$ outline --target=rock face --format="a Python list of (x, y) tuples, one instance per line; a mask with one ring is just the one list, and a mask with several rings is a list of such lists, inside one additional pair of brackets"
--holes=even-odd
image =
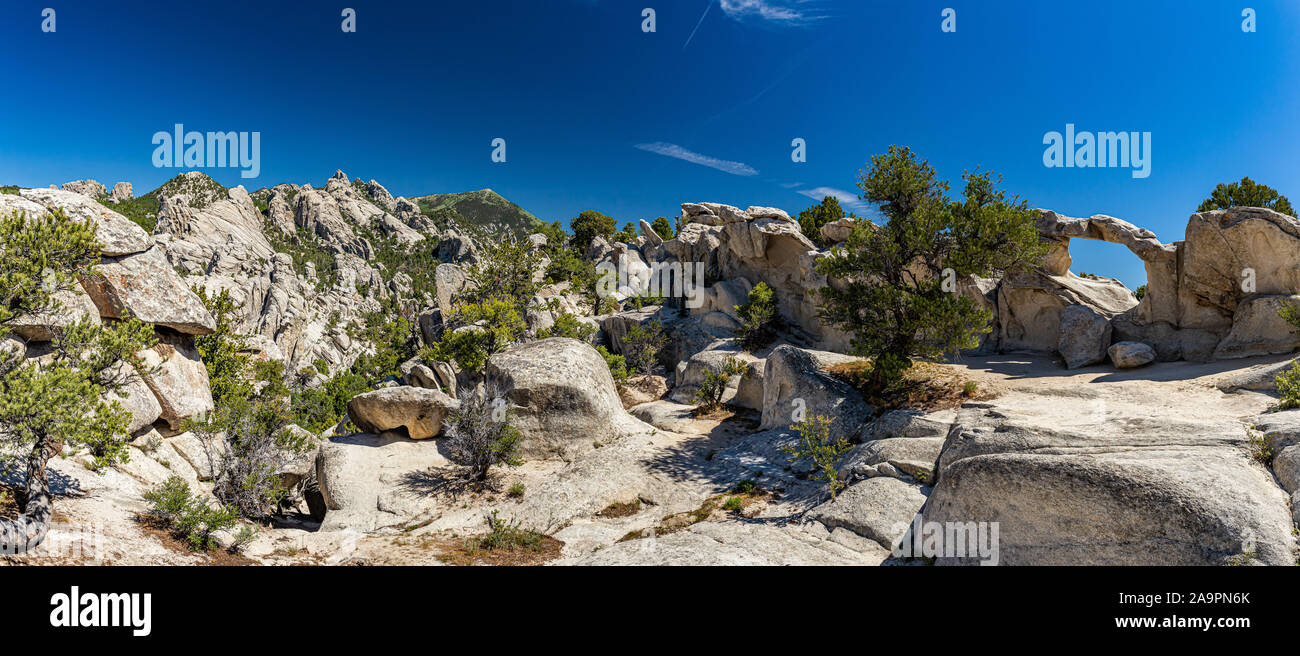
[(114, 186), (109, 199), (115, 202), (124, 202), (134, 199), (133, 188), (131, 182), (117, 182)]
[(80, 287), (74, 287), (70, 290), (60, 290), (53, 295), (58, 304), (58, 308), (52, 311), (15, 317), (6, 324), (13, 332), (28, 341), (46, 341), (54, 339), (56, 332), (72, 325), (84, 317), (89, 317), (92, 323), (101, 323), (98, 309)]
[(65, 183), (61, 186), (61, 190), (80, 194), (88, 197), (92, 199), (99, 199), (107, 195), (108, 192), (104, 185), (94, 180), (79, 180)]
[(620, 427), (629, 417), (624, 410), (605, 361), (591, 345), (569, 338), (549, 338), (512, 347), (489, 358), (485, 371), (488, 381), (499, 384), (516, 411), (516, 424), (523, 434), (522, 454), (537, 458), (571, 455), (590, 449), (596, 443), (608, 442), (618, 436)]
[(1086, 305), (1071, 305), (1062, 309), (1060, 317), (1060, 334), (1058, 340), (1058, 350), (1066, 362), (1067, 368), (1072, 369), (1098, 363), (1105, 359), (1110, 342), (1112, 328), (1108, 319)]
[(906, 532), (914, 517), (926, 502), (927, 488), (894, 478), (878, 477), (859, 482), (842, 491), (836, 498), (811, 510), (806, 517), (811, 520), (818, 521), (831, 528), (842, 527), (875, 541), (888, 550), (892, 550)]
[[(1117, 341), (1139, 341), (1152, 346), (1160, 360), (1183, 359), (1201, 361), (1285, 352), (1300, 344), (1285, 323), (1276, 316), (1276, 307), (1300, 289), (1300, 272), (1292, 265), (1300, 256), (1300, 220), (1263, 208), (1236, 207), (1193, 214), (1189, 219), (1183, 241), (1163, 245), (1153, 233), (1116, 218), (1102, 215), (1078, 219), (1043, 210), (1038, 225), (1042, 237), (1057, 244), (1057, 249), (1047, 261), (1049, 276), (1065, 277), (1070, 262), (1068, 247), (1070, 238), (1088, 238), (1123, 244), (1144, 261), (1146, 267), (1148, 292), (1137, 306), (1119, 312), (1101, 311), (1112, 319)], [(1051, 332), (1047, 322), (1026, 334)]]
[(447, 465), (449, 461), (431, 444), (411, 441), (395, 435), (377, 436), (369, 433), (331, 438), (322, 442), (316, 462), (316, 475), (327, 510), (320, 531), (352, 531), (368, 532), (409, 522), (431, 508), (431, 501), (425, 490), (431, 484), (428, 473), (431, 469)]
[(1123, 369), (1140, 367), (1154, 361), (1157, 357), (1155, 350), (1148, 345), (1140, 342), (1119, 342), (1112, 345), (1107, 352), (1112, 362), (1116, 368)]
[[(758, 214), (717, 203), (682, 203), (682, 227), (677, 236), (652, 250), (657, 260), (687, 264), (703, 263), (705, 280), (731, 281), (742, 278), (751, 283), (764, 282), (774, 290), (779, 312), (788, 323), (811, 336), (813, 342), (824, 348), (845, 348), (849, 342), (847, 336), (831, 327), (824, 326), (817, 317), (816, 291), (829, 282), (815, 270), (816, 260), (823, 255), (786, 214), (771, 208), (751, 208)], [(693, 308), (692, 312), (701, 314), (716, 311), (715, 307)]]
[[(1220, 564), (1250, 555), (1266, 564), (1293, 564), (1296, 544), (1287, 499), (1264, 468), (1252, 461), (1242, 447), (1245, 437), (1238, 427), (1197, 422), (1105, 422), (1080, 433), (1057, 429), (1023, 413), (1013, 416), (988, 407), (974, 407), (961, 411), (940, 457), (938, 479), (924, 510), (926, 522), (999, 522), (1001, 564)], [(939, 558), (939, 563), (957, 563), (961, 559)]]
[(802, 410), (805, 416), (822, 415), (832, 418), (831, 437), (854, 438), (872, 414), (873, 408), (864, 401), (857, 390), (823, 370), (825, 366), (857, 360), (851, 357), (832, 353), (805, 350), (783, 344), (773, 350), (767, 359), (764, 375), (764, 387), (761, 430), (765, 430), (788, 427), (796, 423), (796, 411)]
[(1229, 332), (1215, 348), (1214, 355), (1215, 359), (1227, 359), (1292, 352), (1300, 345), (1300, 338), (1278, 312), (1284, 307), (1300, 304), (1300, 295), (1286, 294), (1273, 294), (1244, 298), (1237, 306)]
[(756, 392), (750, 387), (745, 396), (740, 395), (741, 386), (749, 372), (750, 366), (761, 362), (752, 355), (742, 350), (732, 341), (716, 342), (713, 348), (697, 353), (678, 365), (675, 386), (670, 397), (676, 402), (691, 404), (695, 403), (695, 395), (704, 379), (706, 369), (718, 373), (724, 370), (729, 360), (734, 360), (740, 363), (744, 370), (742, 374), (734, 374), (730, 376), (722, 398), (722, 403), (731, 403), (758, 410), (762, 409), (761, 385)]
[(431, 438), (441, 434), (447, 414), (458, 406), (457, 401), (437, 389), (405, 386), (399, 386), (376, 390), (355, 396), (348, 402), (348, 415), (357, 426), (367, 433), (377, 433), (404, 428), (409, 439), (420, 440)]
[(99, 268), (99, 275), (87, 278), (83, 283), (102, 316), (116, 318), (133, 317), (145, 322), (168, 327), (183, 333), (199, 335), (211, 333), (216, 327), (214, 320), (197, 297), (172, 270), (160, 248), (156, 247), (142, 253), (118, 257), (105, 257)]
[(146, 369), (154, 371), (142, 374), (143, 383), (151, 390), (161, 406), (160, 416), (175, 430), (180, 430), (185, 420), (205, 413), (214, 408), (207, 370), (197, 351), (187, 338), (164, 338), (160, 343), (140, 354)]
[(84, 195), (70, 191), (47, 189), (24, 189), (19, 191), (21, 197), (43, 206), (50, 210), (62, 209), (69, 218), (77, 220), (91, 220), (96, 226), (96, 233), (103, 255), (112, 257), (144, 252), (152, 246), (153, 240), (143, 229), (125, 217)]

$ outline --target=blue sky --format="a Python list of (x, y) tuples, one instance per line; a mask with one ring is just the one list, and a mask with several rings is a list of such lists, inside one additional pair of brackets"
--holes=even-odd
[[(857, 174), (872, 155), (900, 143), (928, 158), (959, 191), (961, 172), (978, 166), (1004, 175), (1004, 186), (1035, 205), (1074, 215), (1111, 214), (1152, 229), (1163, 241), (1181, 240), (1188, 216), (1216, 183), (1248, 176), (1300, 197), (1299, 6), (1293, 2), (902, 0), (477, 0), (473, 2), (185, 2), (57, 3), (57, 32), (40, 32), (42, 2), (10, 2), (0, 33), (0, 59), (6, 63), (6, 100), (0, 108), (0, 183), (40, 186), (82, 178), (131, 182), (143, 193), (179, 171), (152, 167), (152, 134), (181, 122), (192, 131), (261, 131), (261, 176), (243, 181), (236, 169), (206, 169), (218, 181), (251, 189), (284, 181), (320, 184), (336, 169), (383, 183), (397, 196), (492, 188), (548, 221), (594, 207), (622, 221), (676, 214), (683, 200), (778, 206), (794, 213), (830, 188), (854, 195)], [(1152, 132), (1151, 174), (1139, 180), (1122, 168), (1045, 168), (1043, 136), (1069, 123), (1081, 131)], [(1134, 287), (1145, 278), (1139, 261), (1120, 246), (1075, 241), (1075, 270), (1114, 275)], [(345, 5), (357, 10), (357, 32), (347, 35), (339, 29)], [(507, 162), (491, 162), (491, 141), (506, 138)], [(1257, 32), (1241, 32), (1243, 6), (1256, 10)], [(657, 32), (642, 33), (642, 8), (656, 9)], [(807, 141), (807, 162), (791, 162), (793, 138)], [(956, 10), (956, 33), (939, 30), (946, 6)]]

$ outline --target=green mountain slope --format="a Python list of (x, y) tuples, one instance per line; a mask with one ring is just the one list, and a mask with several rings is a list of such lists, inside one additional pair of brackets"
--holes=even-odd
[(420, 207), (423, 213), (431, 217), (447, 217), (457, 223), (459, 228), (477, 238), (508, 233), (523, 237), (532, 232), (538, 220), (535, 216), (490, 189), (447, 194), (435, 194), (412, 198)]

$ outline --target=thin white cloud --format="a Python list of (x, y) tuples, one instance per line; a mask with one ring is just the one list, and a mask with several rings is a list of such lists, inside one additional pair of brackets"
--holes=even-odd
[(729, 17), (736, 20), (742, 20), (756, 18), (773, 23), (791, 26), (803, 25), (821, 19), (822, 16), (810, 15), (798, 7), (805, 4), (808, 0), (719, 0), (720, 9)]
[(836, 198), (842, 207), (857, 212), (861, 212), (869, 209), (869, 205), (861, 199), (854, 193), (834, 188), (824, 186), (803, 190), (799, 190), (798, 193), (819, 202), (825, 197), (830, 196)]
[(636, 148), (661, 155), (676, 158), (700, 165), (712, 168), (735, 175), (746, 176), (751, 176), (759, 174), (757, 170), (743, 163), (723, 160), (693, 152), (675, 144), (660, 142), (637, 144)]
[(803, 183), (799, 182), (792, 183), (781, 183), (780, 186), (787, 189), (793, 189), (802, 186)]

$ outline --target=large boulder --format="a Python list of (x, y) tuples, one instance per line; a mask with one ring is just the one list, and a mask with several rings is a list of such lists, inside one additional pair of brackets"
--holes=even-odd
[(1106, 352), (1116, 368), (1123, 369), (1139, 367), (1154, 361), (1157, 356), (1156, 351), (1150, 346), (1140, 342), (1123, 341), (1113, 344)]
[(91, 220), (96, 228), (96, 235), (101, 247), (101, 253), (106, 256), (120, 256), (143, 252), (153, 246), (153, 240), (144, 229), (122, 215), (77, 192), (51, 189), (24, 189), (20, 191), (21, 197), (39, 204), (50, 210), (62, 209), (71, 220)]
[(997, 308), (998, 348), (1004, 351), (1027, 351), (1047, 353), (1057, 351), (1061, 345), (1062, 329), (1062, 313), (1068, 306), (1083, 305), (1107, 320), (1137, 305), (1137, 298), (1119, 281), (1106, 278), (1085, 278), (1068, 273), (1058, 276), (1039, 271), (1011, 275), (1004, 279), (998, 289), (996, 304)]
[(1075, 304), (1063, 308), (1060, 317), (1060, 331), (1058, 339), (1058, 351), (1065, 360), (1067, 368), (1072, 369), (1101, 362), (1105, 359), (1110, 342), (1112, 330), (1110, 322), (1107, 318), (1088, 306)]
[(68, 328), (86, 316), (94, 324), (100, 323), (99, 311), (88, 295), (78, 286), (74, 285), (72, 288), (55, 292), (52, 297), (58, 304), (57, 308), (42, 312), (17, 316), (10, 320), (7, 325), (13, 332), (28, 341), (46, 341), (54, 339), (57, 331)]
[[(909, 476), (921, 482), (930, 480), (937, 460), (943, 448), (944, 437), (898, 437), (869, 441), (857, 446), (846, 455), (840, 469), (843, 477), (851, 479), (860, 478), (871, 478), (882, 475), (891, 476)], [(886, 463), (890, 467), (880, 467)]]
[(110, 199), (115, 202), (126, 202), (134, 199), (133, 188), (132, 183), (123, 181), (115, 184), (110, 195)]
[(201, 360), (198, 351), (188, 339), (163, 336), (161, 342), (139, 354), (143, 365), (141, 376), (143, 382), (153, 393), (161, 408), (160, 416), (174, 430), (180, 430), (186, 419), (199, 416), (214, 408), (207, 369)]
[(1290, 352), (1300, 345), (1300, 338), (1292, 327), (1279, 313), (1282, 308), (1300, 303), (1300, 295), (1286, 294), (1275, 294), (1244, 298), (1237, 306), (1230, 331), (1216, 347), (1214, 353), (1215, 359), (1229, 359)]
[(766, 360), (761, 430), (784, 428), (797, 423), (796, 416), (800, 410), (805, 417), (823, 415), (832, 418), (831, 433), (833, 437), (857, 438), (860, 430), (873, 414), (873, 407), (865, 401), (856, 389), (827, 372), (824, 368), (836, 364), (857, 361), (853, 357), (832, 353), (800, 349), (789, 345), (781, 345), (774, 349)]
[(739, 392), (752, 364), (759, 362), (757, 358), (741, 349), (733, 340), (718, 341), (709, 349), (696, 354), (679, 364), (677, 368), (675, 385), (670, 398), (679, 403), (692, 404), (696, 402), (695, 396), (705, 378), (705, 371), (710, 370), (718, 374), (725, 370), (729, 360), (735, 360), (743, 369), (741, 374), (731, 374), (722, 396), (722, 403), (734, 403), (757, 410), (762, 410), (762, 393), (755, 394), (751, 391), (747, 396), (741, 398)]
[(64, 191), (74, 192), (97, 200), (102, 198), (108, 194), (107, 188), (101, 183), (95, 180), (78, 180), (65, 183), (59, 187)]
[[(1236, 422), (1177, 418), (1150, 412), (1140, 419), (1124, 417), (1092, 424), (1078, 432), (1058, 428), (1059, 416), (1021, 412), (1010, 413), (983, 404), (960, 412), (939, 461), (938, 480), (924, 509), (925, 522), (999, 522), (1001, 563), (1011, 565), (1036, 564), (1102, 565), (1131, 564), (1217, 565), (1250, 556), (1265, 564), (1294, 565), (1296, 542), (1286, 496), (1274, 483), (1273, 476), (1247, 454), (1245, 433)], [(939, 563), (959, 564), (971, 561), (940, 557)]]
[(134, 317), (144, 322), (171, 328), (182, 333), (202, 335), (212, 333), (217, 325), (200, 300), (170, 266), (160, 246), (141, 253), (119, 257), (105, 257), (98, 267), (99, 275), (87, 277), (82, 284), (104, 318)]
[(467, 278), (463, 270), (455, 264), (445, 263), (438, 265), (435, 270), (435, 277), (438, 307), (441, 311), (443, 317), (448, 317), (453, 308), (453, 300), (465, 287), (467, 283)]
[(516, 424), (523, 433), (522, 453), (527, 457), (540, 458), (571, 455), (592, 448), (594, 444), (608, 442), (620, 435), (620, 428), (631, 418), (624, 410), (607, 365), (599, 353), (589, 344), (570, 338), (550, 338), (514, 346), (489, 358), (485, 371), (489, 384), (497, 384), (516, 410)]
[(404, 429), (409, 439), (420, 440), (435, 437), (442, 433), (445, 417), (458, 406), (458, 402), (438, 389), (407, 386), (397, 386), (372, 391), (355, 396), (348, 402), (348, 415), (363, 432), (374, 433)]
[(361, 434), (333, 437), (321, 442), (315, 465), (317, 481), (327, 509), (320, 531), (370, 531), (405, 524), (431, 509), (430, 489), (437, 483), (433, 470), (449, 465), (449, 460), (441, 454), (434, 443), (411, 441), (390, 433), (385, 435)]
[(885, 548), (892, 550), (903, 536), (917, 513), (925, 503), (929, 490), (917, 484), (906, 482), (896, 478), (879, 477), (868, 479), (854, 484), (843, 491), (834, 499), (812, 509), (805, 517), (809, 520), (817, 521), (831, 528), (842, 527), (875, 541)]
[(130, 415), (126, 432), (135, 434), (150, 426), (162, 416), (164, 410), (157, 397), (142, 377), (127, 365), (119, 363), (115, 374), (125, 381), (121, 388), (115, 392), (105, 396), (106, 400), (118, 402)]

